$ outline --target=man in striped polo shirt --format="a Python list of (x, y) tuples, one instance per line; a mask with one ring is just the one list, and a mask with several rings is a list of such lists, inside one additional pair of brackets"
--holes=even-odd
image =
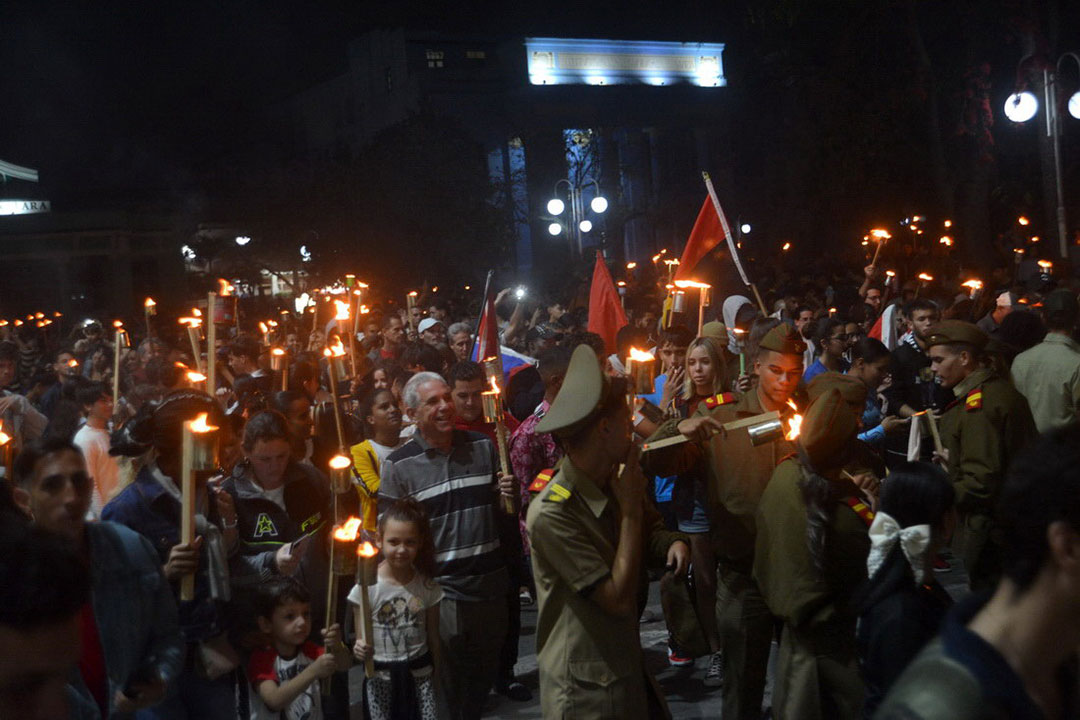
[(494, 679), (507, 620), (507, 559), (500, 539), (499, 504), (500, 492), (516, 501), (516, 479), (497, 472), (494, 447), (489, 439), (481, 434), (453, 430), (454, 408), (450, 388), (439, 374), (424, 371), (411, 377), (402, 394), (418, 429), (412, 439), (383, 461), (378, 504), (380, 515), (399, 498), (412, 497), (422, 503), (429, 515), (435, 550), (437, 580), (446, 594), (440, 605), (440, 632), (443, 642), (443, 686), (454, 718), (479, 718)]

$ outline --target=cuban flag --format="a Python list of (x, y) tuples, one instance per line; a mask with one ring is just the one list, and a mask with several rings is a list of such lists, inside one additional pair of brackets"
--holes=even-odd
[(499, 357), (500, 359), (504, 384), (515, 369), (527, 365), (537, 365), (535, 359), (501, 345), (499, 341), (499, 332), (492, 285), (493, 271), (488, 271), (483, 303), (477, 325), (471, 358), (478, 363), (490, 357)]

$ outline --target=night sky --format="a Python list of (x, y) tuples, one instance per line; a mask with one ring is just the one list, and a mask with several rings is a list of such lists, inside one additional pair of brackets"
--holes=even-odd
[[(7, 2), (0, 30), (0, 158), (40, 169), (43, 190), (58, 208), (82, 209), (154, 202), (166, 207), (198, 190), (209, 168), (257, 130), (269, 106), (344, 69), (347, 40), (372, 27), (401, 25), (494, 37), (541, 35), (725, 42), (728, 82), (723, 101), (733, 107), (733, 159), (743, 195), (740, 201), (754, 215), (774, 214), (779, 205), (820, 225), (826, 213), (839, 213), (855, 228), (881, 214), (917, 211), (934, 200), (927, 191), (932, 151), (923, 113), (928, 93), (939, 96), (945, 165), (962, 197), (967, 170), (984, 151), (971, 145), (984, 130), (996, 162), (988, 191), (1002, 216), (1041, 203), (1035, 128), (1009, 128), (1000, 104), (1015, 85), (1017, 62), (1027, 46), (1080, 49), (1080, 3), (986, 0), (793, 2), (786, 0), (633, 5), (625, 3), (424, 3), (286, 2), (282, 0), (197, 0), (190, 2), (53, 3)], [(968, 74), (984, 66), (994, 126), (982, 129), (970, 115)], [(1066, 120), (1067, 183), (1080, 185), (1080, 121)], [(906, 22), (914, 16), (931, 65), (922, 69)], [(1076, 87), (1076, 69), (1069, 68), (1065, 78)]]

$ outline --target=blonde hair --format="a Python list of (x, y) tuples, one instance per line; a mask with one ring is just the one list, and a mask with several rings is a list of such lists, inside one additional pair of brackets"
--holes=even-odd
[[(724, 390), (724, 382), (725, 370), (721, 353), (721, 348), (716, 338), (705, 336), (700, 336), (688, 344), (686, 355), (686, 359), (684, 367), (688, 366), (690, 354), (697, 348), (704, 348), (711, 361), (713, 369), (713, 382), (712, 393), (717, 394)], [(683, 397), (688, 400), (694, 396), (695, 388), (688, 371), (683, 388)]]

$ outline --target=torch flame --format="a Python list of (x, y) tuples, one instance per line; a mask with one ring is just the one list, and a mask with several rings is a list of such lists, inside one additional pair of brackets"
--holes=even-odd
[(218, 278), (219, 290), (219, 295), (223, 297), (230, 296), (234, 290), (234, 286), (232, 285), (226, 280), (222, 278)]
[(202, 320), (197, 317), (182, 317), (178, 319), (178, 324), (186, 325), (191, 328), (198, 328), (202, 325)]
[(933, 276), (926, 273), (920, 273), (917, 278), (925, 282), (930, 282), (934, 280)]
[(365, 558), (370, 558), (375, 556), (377, 552), (376, 547), (371, 543), (367, 541), (359, 545), (357, 549), (357, 556)]
[(870, 236), (880, 241), (891, 239), (891, 234), (886, 230), (882, 228), (875, 228), (870, 231)]
[(501, 393), (501, 390), (499, 386), (495, 377), (491, 376), (489, 379), (491, 387), (490, 391), (486, 391), (481, 394), (492, 394), (497, 395)]
[(203, 374), (195, 371), (188, 371), (186, 374), (188, 381), (194, 383), (198, 383), (206, 381), (207, 377)]
[(636, 268), (638, 263), (634, 262), (629, 262), (625, 265), (627, 270), (632, 270)]
[(654, 355), (637, 349), (632, 346), (629, 350), (629, 359), (635, 362), (647, 362), (654, 361), (655, 359)]
[(981, 290), (983, 287), (983, 282), (977, 279), (973, 279), (966, 282), (962, 283), (962, 287), (966, 287), (972, 290)]
[(1052, 268), (1053, 264), (1051, 261), (1045, 260), (1039, 260), (1038, 263), (1039, 267), (1043, 269), (1048, 269)]
[(285, 355), (285, 350), (281, 348), (274, 348), (271, 350), (271, 354), (275, 356), (281, 356)]
[(151, 297), (147, 297), (144, 302), (144, 307), (149, 309), (155, 307), (156, 303)]
[(44, 318), (44, 313), (39, 311), (34, 314), (33, 318), (35, 319), (39, 319), (39, 320)]
[(192, 421), (189, 424), (191, 431), (197, 433), (205, 433), (218, 430), (219, 428), (208, 424), (208, 413), (203, 412)]
[(123, 322), (119, 320), (115, 320), (113, 323), (113, 327), (117, 329), (119, 329), (123, 327)]
[(792, 246), (791, 242), (787, 242), (782, 246), (782, 250), (786, 252), (790, 250)]
[(354, 542), (358, 539), (361, 526), (361, 519), (357, 517), (349, 517), (343, 525), (335, 528), (333, 532), (333, 539), (342, 542)]
[(943, 236), (939, 239), (939, 243), (951, 247), (953, 244), (953, 239), (949, 236)]
[(887, 270), (886, 273), (887, 277), (891, 278), (896, 276), (894, 275), (896, 275), (895, 271), (889, 270)]
[(418, 291), (414, 291), (416, 290), (409, 292), (408, 295), (410, 297), (414, 297), (412, 298), (418, 297)]
[(350, 320), (350, 307), (349, 303), (339, 300), (333, 300), (336, 307), (336, 311), (335, 320)]
[(1030, 224), (1030, 220), (1026, 217), (1021, 215), (1018, 219), (1018, 223), (1023, 226), (1026, 226)]
[(67, 362), (68, 366), (73, 368), (78, 367), (78, 363), (79, 364), (77, 360), (73, 358)]
[(353, 464), (351, 459), (343, 455), (336, 455), (330, 459), (329, 463), (330, 469), (341, 470), (349, 467)]
[(338, 336), (334, 345), (326, 347), (323, 352), (324, 356), (328, 358), (337, 357), (343, 357), (346, 355), (342, 342)]
[(674, 282), (676, 287), (683, 289), (687, 288), (710, 289), (712, 286), (706, 283), (690, 280), (678, 280)]
[(0, 446), (4, 445), (10, 442), (13, 438), (3, 431), (3, 424), (4, 423), (0, 422)]
[(260, 331), (264, 334), (269, 332), (269, 328), (267, 324), (264, 322), (260, 321), (259, 324)]
[(657, 263), (661, 256), (660, 254), (657, 254), (652, 257), (652, 261), (654, 264)]
[(797, 413), (798, 409), (794, 402), (788, 399), (787, 403), (796, 413), (789, 420), (789, 429), (784, 438), (789, 441), (793, 441), (798, 438), (801, 431), (801, 425), (803, 420), (803, 416)]

